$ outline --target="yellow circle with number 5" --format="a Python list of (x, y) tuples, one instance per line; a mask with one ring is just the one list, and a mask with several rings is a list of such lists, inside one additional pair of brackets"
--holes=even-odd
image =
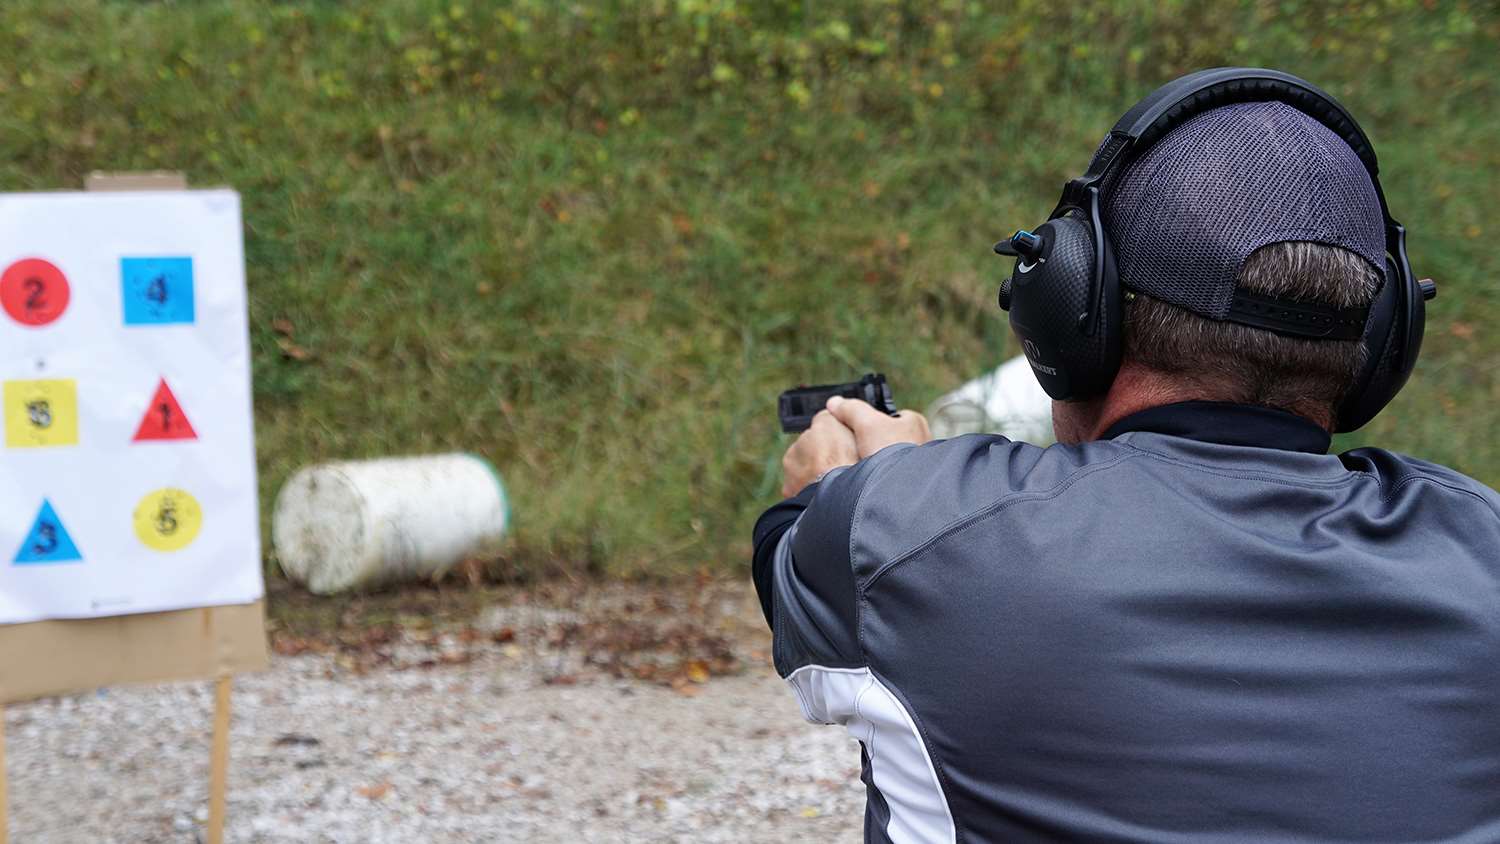
[(135, 532), (142, 543), (155, 550), (167, 552), (180, 550), (190, 544), (196, 537), (202, 525), (202, 511), (196, 499), (184, 490), (173, 488), (163, 488), (147, 494), (136, 507), (133, 516)]

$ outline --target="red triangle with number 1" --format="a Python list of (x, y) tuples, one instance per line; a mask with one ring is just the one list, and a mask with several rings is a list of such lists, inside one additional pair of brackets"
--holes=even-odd
[(184, 440), (197, 439), (196, 433), (174, 395), (163, 377), (132, 441), (167, 440)]

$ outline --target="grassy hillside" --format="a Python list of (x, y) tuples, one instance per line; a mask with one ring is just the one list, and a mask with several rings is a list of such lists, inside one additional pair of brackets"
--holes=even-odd
[(782, 441), (774, 422), (774, 395), (785, 386), (887, 371), (904, 403), (919, 406), (1012, 352), (992, 294), (1004, 266), (988, 249), (998, 235), (1039, 220), (1121, 110), (1158, 84), (1184, 71), (1217, 64), (1274, 65), (1309, 77), (1344, 100), (1376, 141), (1391, 206), (1413, 233), (1413, 264), (1441, 283), (1418, 376), (1394, 407), (1357, 438), (1443, 461), (1500, 485), (1500, 256), (1490, 200), (1500, 193), (1500, 14), (1492, 3), (1131, 0), (1104, 5), (1039, 2), (712, 0), (304, 3), (5, 0), (0, 10), (0, 190), (71, 187), (89, 170), (184, 169), (196, 185), (230, 184), (244, 193), (263, 510), (292, 469), (312, 460), (459, 449), (493, 458), (517, 499), (516, 565), (561, 557), (622, 573), (742, 562), (753, 516), (773, 498)]

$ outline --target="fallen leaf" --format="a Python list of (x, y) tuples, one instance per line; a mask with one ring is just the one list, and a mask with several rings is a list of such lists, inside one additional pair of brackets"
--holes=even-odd
[(392, 789), (391, 783), (387, 782), (383, 782), (372, 785), (357, 787), (355, 790), (357, 794), (371, 800), (379, 800), (385, 797)]
[(310, 351), (292, 341), (291, 338), (284, 336), (277, 336), (276, 343), (286, 357), (291, 359), (300, 361), (308, 359), (311, 355)]

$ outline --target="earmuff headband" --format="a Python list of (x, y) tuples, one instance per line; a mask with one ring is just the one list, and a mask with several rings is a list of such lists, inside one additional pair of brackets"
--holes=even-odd
[[(1084, 175), (1070, 183), (1068, 188), (1081, 194), (1084, 189), (1101, 184), (1117, 165), (1143, 151), (1173, 129), (1195, 116), (1221, 106), (1244, 102), (1281, 101), (1316, 119), (1338, 135), (1356, 154), (1378, 186), (1378, 162), (1372, 145), (1358, 123), (1331, 95), (1297, 77), (1276, 70), (1247, 68), (1214, 68), (1194, 72), (1165, 85), (1134, 106), (1119, 119)], [(1389, 217), (1384, 198), (1380, 195), (1382, 211)]]

